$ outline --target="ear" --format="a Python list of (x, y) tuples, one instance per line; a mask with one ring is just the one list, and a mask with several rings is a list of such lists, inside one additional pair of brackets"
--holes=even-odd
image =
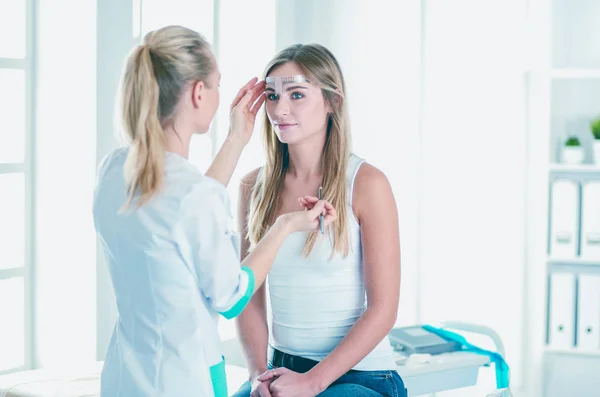
[(192, 103), (195, 108), (197, 108), (201, 106), (201, 102), (203, 98), (205, 92), (205, 88), (206, 88), (203, 82), (202, 81), (198, 81), (194, 83), (193, 82), (192, 91)]
[(341, 91), (338, 89), (336, 89), (335, 92), (336, 93), (330, 92), (330, 94), (332, 98), (332, 105), (330, 105), (328, 101), (326, 104), (326, 111), (331, 114), (334, 110), (332, 106), (336, 108), (336, 109), (341, 107), (343, 103), (343, 97)]

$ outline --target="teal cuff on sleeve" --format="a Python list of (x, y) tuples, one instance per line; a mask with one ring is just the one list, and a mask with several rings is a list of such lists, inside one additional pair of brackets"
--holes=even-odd
[(251, 298), (254, 292), (255, 284), (255, 277), (253, 271), (249, 268), (244, 266), (240, 269), (246, 273), (247, 273), (248, 279), (247, 288), (244, 294), (236, 304), (232, 308), (225, 312), (221, 312), (220, 314), (227, 319), (231, 319), (237, 317), (243, 310), (247, 305)]

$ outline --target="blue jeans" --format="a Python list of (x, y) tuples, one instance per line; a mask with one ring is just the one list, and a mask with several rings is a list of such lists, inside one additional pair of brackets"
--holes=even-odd
[[(388, 371), (362, 371), (344, 375), (326, 389), (326, 390), (319, 394), (319, 397), (344, 397), (348, 396), (357, 397), (407, 397), (407, 393), (402, 380), (396, 371), (386, 370)], [(251, 384), (246, 381), (232, 397), (249, 397), (251, 390)]]
[[(401, 378), (396, 370), (382, 370), (378, 371), (351, 371), (343, 375), (318, 396), (321, 397), (336, 397), (340, 396), (365, 397), (407, 397), (407, 391)], [(275, 366), (279, 367), (283, 366), (297, 372), (302, 373), (306, 372), (318, 362), (303, 358), (286, 354), (276, 351), (276, 355), (283, 356)], [(249, 397), (251, 390), (251, 384), (247, 381), (241, 387), (232, 397)]]

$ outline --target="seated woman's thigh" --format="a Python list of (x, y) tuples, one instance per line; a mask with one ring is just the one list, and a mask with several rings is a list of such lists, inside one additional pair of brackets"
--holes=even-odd
[(363, 386), (355, 384), (336, 384), (338, 385), (333, 385), (328, 388), (323, 392), (318, 395), (318, 397), (345, 397), (349, 396), (356, 397), (381, 397), (381, 394)]
[(344, 375), (336, 381), (333, 385), (349, 384), (360, 385), (375, 392), (379, 395), (397, 397), (404, 397), (407, 395), (403, 381), (396, 371), (390, 370), (383, 370), (381, 371), (357, 371)]

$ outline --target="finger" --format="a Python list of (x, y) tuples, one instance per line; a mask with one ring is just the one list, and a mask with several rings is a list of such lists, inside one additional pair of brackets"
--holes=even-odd
[(327, 212), (324, 218), (324, 225), (327, 226), (334, 222), (337, 218), (337, 213), (334, 207), (330, 204), (326, 202), (325, 203), (325, 207), (327, 210)]
[(260, 397), (272, 397), (272, 396), (269, 389), (269, 385), (265, 384), (258, 387)]
[(262, 382), (273, 379), (274, 377), (273, 371), (269, 370), (267, 371), (256, 378), (257, 380)]
[(253, 86), (251, 87), (252, 95), (253, 93), (250, 104), (253, 104), (259, 97), (265, 93), (264, 89), (265, 91), (266, 84), (264, 80), (258, 82)]
[(269, 370), (264, 373), (257, 378), (259, 381), (263, 381), (275, 378), (285, 373), (289, 372), (289, 369), (285, 368), (286, 367), (283, 367), (279, 368), (275, 368), (271, 370)]
[(274, 368), (272, 371), (276, 376), (278, 378), (285, 374), (292, 372), (294, 372), (285, 367), (277, 367), (279, 368)]
[(274, 380), (269, 386), (269, 391), (272, 397), (277, 397), (281, 395), (281, 392), (280, 387), (277, 380)]
[(265, 91), (265, 82), (263, 81), (259, 81), (248, 90), (252, 93), (251, 99), (248, 105), (247, 104), (249, 110), (251, 106)]
[(252, 89), (249, 89), (246, 93), (240, 100), (236, 106), (242, 109), (249, 110), (251, 105), (257, 97), (264, 93), (264, 83), (257, 83)]
[(236, 106), (232, 108), (232, 114), (238, 110), (242, 110), (240, 111), (245, 112), (244, 108), (245, 109), (247, 109), (248, 104), (250, 101), (252, 95), (252, 91), (250, 90), (246, 92), (246, 93), (241, 99)]
[(303, 197), (299, 197), (298, 200), (299, 203), (304, 207), (308, 206), (309, 205), (310, 205), (312, 209), (312, 204), (308, 203)]
[(314, 204), (318, 202), (320, 200), (316, 197), (312, 196), (304, 196), (303, 198), (308, 202)]
[(316, 219), (319, 215), (321, 215), (324, 209), (324, 202), (321, 200), (317, 202), (309, 212), (312, 219)]
[(310, 210), (312, 209), (318, 200), (313, 202), (306, 199), (306, 197), (300, 197), (299, 196), (298, 201), (305, 209)]
[(231, 109), (233, 109), (240, 101), (246, 94), (248, 90), (249, 90), (255, 85), (258, 80), (258, 77), (254, 77), (244, 85), (238, 92), (231, 105)]
[(254, 104), (251, 110), (252, 115), (256, 116), (256, 115), (266, 100), (266, 95), (263, 91), (263, 93), (261, 93), (257, 100)]
[[(304, 196), (303, 198), (302, 196), (303, 202), (313, 205), (316, 204), (319, 200), (318, 198), (311, 196)], [(323, 200), (324, 204), (324, 209), (327, 211), (332, 210), (334, 209), (333, 205), (326, 200)]]
[(324, 207), (327, 212), (334, 211), (335, 211), (335, 209), (332, 204), (327, 201), (328, 200), (323, 200), (324, 204)]

